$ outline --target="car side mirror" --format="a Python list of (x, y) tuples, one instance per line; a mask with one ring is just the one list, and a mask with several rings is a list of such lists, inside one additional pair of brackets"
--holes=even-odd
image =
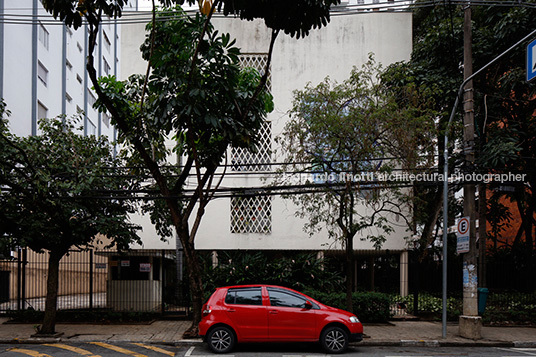
[(311, 302), (310, 301), (306, 301), (304, 305), (304, 308), (308, 310), (313, 308), (313, 306)]

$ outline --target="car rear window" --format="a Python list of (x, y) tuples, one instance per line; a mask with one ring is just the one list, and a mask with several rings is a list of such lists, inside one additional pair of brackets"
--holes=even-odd
[(258, 288), (249, 288), (233, 289), (229, 289), (226, 296), (225, 301), (226, 304), (256, 305), (262, 305), (262, 291), (260, 287)]

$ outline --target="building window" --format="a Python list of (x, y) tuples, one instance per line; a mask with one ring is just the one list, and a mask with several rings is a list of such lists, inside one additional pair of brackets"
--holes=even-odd
[(104, 124), (108, 129), (110, 125), (110, 117), (107, 113), (103, 113), (102, 115), (102, 119)]
[(92, 92), (88, 90), (88, 103), (90, 107), (93, 107), (95, 105), (96, 101), (96, 99)]
[[(262, 125), (260, 129), (259, 141), (255, 145), (255, 150), (252, 151), (244, 148), (231, 148), (231, 162), (233, 171), (268, 171), (271, 160), (272, 132), (271, 122), (265, 121)], [(268, 58), (266, 54), (245, 54), (240, 57), (240, 66), (243, 68), (255, 68), (260, 74), (264, 73)], [(266, 85), (268, 90), (271, 91), (271, 80), (270, 69), (268, 69), (269, 72)]]
[(83, 51), (83, 48), (79, 42), (77, 42), (77, 47), (80, 53), (84, 52)]
[(47, 86), (48, 78), (48, 71), (44, 65), (40, 62), (38, 62), (38, 69), (37, 74), (40, 81), (46, 86)]
[(81, 76), (78, 74), (77, 75), (77, 80), (81, 85), (83, 81)]
[(88, 119), (86, 119), (86, 135), (89, 136), (91, 135), (96, 136), (96, 126)]
[(65, 95), (65, 99), (66, 97), (67, 102), (71, 103), (72, 102), (72, 98), (69, 94), (69, 93), (66, 92)]
[[(257, 70), (262, 76), (265, 70), (268, 58), (267, 54), (242, 54), (239, 58), (241, 68), (253, 68)], [(268, 91), (272, 92), (271, 91), (271, 68), (268, 68), (268, 75), (266, 84)]]
[(251, 197), (231, 197), (231, 233), (258, 233), (267, 234), (271, 233), (272, 224), (272, 201), (270, 196), (253, 196)]
[(261, 125), (257, 144), (255, 142), (255, 150), (252, 151), (244, 148), (231, 148), (231, 169), (234, 171), (267, 171), (270, 169), (271, 157), (272, 133), (272, 126), (270, 121), (264, 121)]
[(71, 72), (73, 67), (71, 63), (67, 58), (66, 60), (66, 66)]
[(110, 75), (111, 69), (110, 65), (108, 63), (104, 57), (103, 58), (103, 64), (104, 72), (106, 75)]
[(49, 48), (49, 33), (46, 29), (43, 24), (40, 23), (39, 25), (38, 36), (39, 40), (48, 51)]
[(107, 50), (109, 54), (111, 50), (111, 43), (105, 31), (103, 31), (104, 42), (104, 46), (106, 50)]
[(38, 114), (38, 119), (47, 118), (48, 109), (42, 103), (38, 101), (38, 111), (37, 116)]

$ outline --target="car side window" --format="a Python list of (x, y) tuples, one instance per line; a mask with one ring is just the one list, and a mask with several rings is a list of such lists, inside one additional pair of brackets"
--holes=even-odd
[(253, 305), (262, 305), (262, 291), (260, 287), (258, 288), (231, 289), (228, 290), (225, 300), (225, 303), (228, 304)]
[(307, 300), (297, 295), (288, 293), (280, 290), (268, 289), (270, 301), (271, 306), (286, 307), (301, 308), (305, 308)]

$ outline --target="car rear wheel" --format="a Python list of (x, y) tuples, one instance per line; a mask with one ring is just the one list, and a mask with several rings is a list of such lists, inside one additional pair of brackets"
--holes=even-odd
[(223, 326), (218, 326), (211, 330), (208, 335), (207, 340), (208, 345), (212, 352), (217, 353), (227, 353), (231, 351), (234, 347), (236, 340), (235, 336), (233, 332), (230, 328)]
[(349, 340), (348, 334), (345, 330), (337, 326), (333, 326), (329, 327), (322, 332), (320, 340), (322, 347), (327, 353), (334, 353), (332, 354), (343, 353), (347, 349)]

